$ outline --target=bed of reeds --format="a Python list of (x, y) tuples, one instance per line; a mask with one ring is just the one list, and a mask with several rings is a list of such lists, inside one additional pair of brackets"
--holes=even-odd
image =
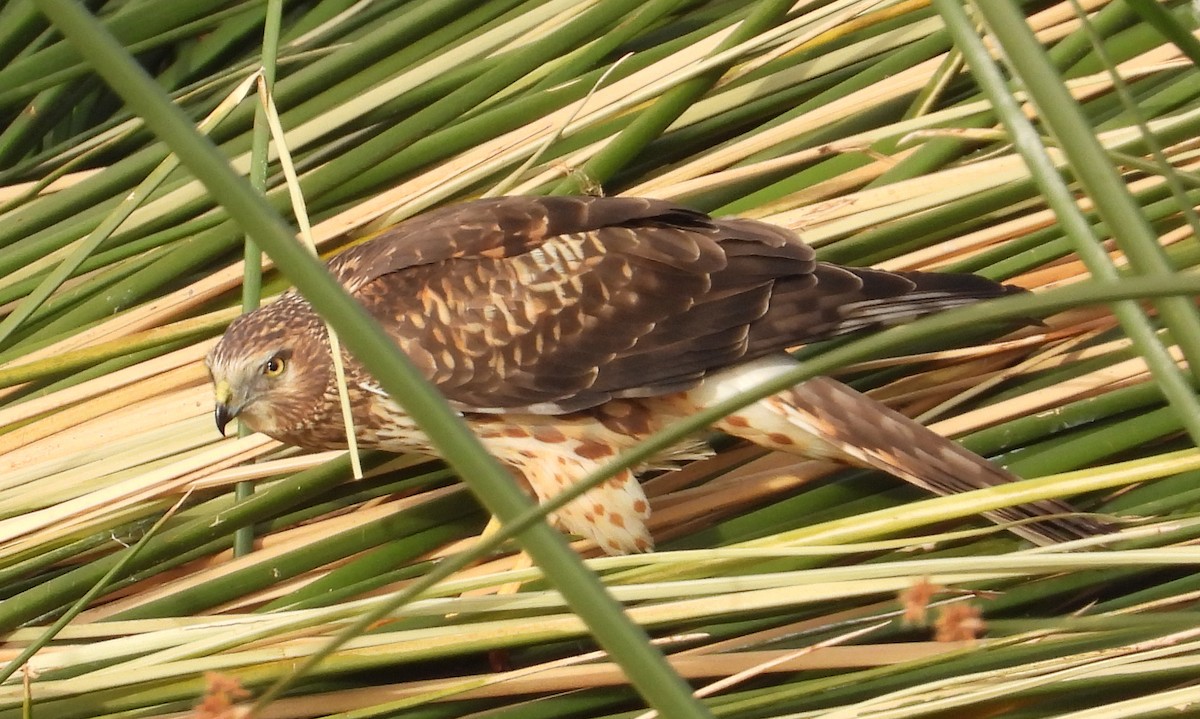
[[(1195, 395), (1200, 326), (1195, 307), (1200, 150), (1199, 10), (1187, 0), (756, 0), (108, 0), (8, 0), (0, 19), (0, 718), (265, 717), (685, 717), (1167, 717), (1200, 715), (1200, 549), (1200, 406)], [(761, 218), (795, 229), (828, 260), (893, 268), (969, 270), (1035, 291), (860, 339), (800, 349), (804, 374), (832, 373), (1028, 478), (1020, 485), (936, 500), (889, 477), (806, 462), (713, 438), (721, 453), (647, 481), (658, 553), (610, 559), (527, 521), (535, 567), (524, 566), (511, 531), (480, 540), (489, 512), (533, 518), (520, 494), (401, 365), (389, 376), (416, 417), (434, 421), (452, 463), (365, 453), (361, 480), (344, 454), (300, 454), (261, 436), (218, 436), (202, 357), (233, 316), (295, 282), (323, 309), (339, 306), (296, 234), (310, 236), (323, 256), (424, 209), (485, 194), (598, 193), (667, 197), (713, 213)], [(1041, 497), (1061, 497), (1114, 525), (1114, 535), (1036, 549), (977, 515), (984, 509)], [(328, 316), (345, 342), (383, 368), (395, 361), (350, 314)]]

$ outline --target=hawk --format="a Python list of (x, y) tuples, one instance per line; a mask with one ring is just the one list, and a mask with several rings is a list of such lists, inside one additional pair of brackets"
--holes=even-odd
[[(636, 197), (511, 197), (472, 201), (414, 217), (332, 258), (328, 268), (474, 429), (486, 447), (544, 500), (660, 428), (796, 366), (785, 350), (803, 343), (900, 323), (920, 315), (1018, 291), (974, 275), (880, 271), (821, 263), (795, 233), (777, 226), (747, 219), (717, 219), (670, 202)], [(934, 492), (946, 494), (1011, 481), (1017, 478), (917, 423), (830, 378), (815, 378), (726, 416), (714, 428), (774, 450), (883, 470)], [(303, 297), (291, 290), (275, 301), (235, 320), (206, 359), (216, 391), (215, 419), (221, 432), (232, 418), (285, 443), (314, 451), (346, 447), (326, 326)], [(653, 545), (645, 524), (651, 509), (633, 471), (622, 472), (564, 507), (554, 517), (563, 530), (592, 539), (610, 554), (649, 551)], [(349, 354), (343, 357), (357, 440), (361, 447), (431, 454), (434, 448), (402, 409)], [(1058, 514), (1045, 522), (1015, 526), (1012, 530), (1040, 544), (1088, 535), (1098, 527), (1055, 500), (992, 512), (1004, 522)], [(667, 464), (695, 455), (695, 443), (660, 458)]]

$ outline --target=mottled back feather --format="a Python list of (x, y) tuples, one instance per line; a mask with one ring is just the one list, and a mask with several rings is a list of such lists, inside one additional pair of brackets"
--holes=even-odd
[(867, 328), (896, 324), (928, 312), (1011, 292), (1010, 288), (971, 275), (938, 275), (845, 268), (816, 261), (813, 250), (787, 229), (747, 219), (718, 219), (663, 201), (632, 198), (548, 197), (504, 197), (456, 205), (408, 220), (334, 258), (330, 268), (384, 326), (445, 396), (463, 411), (559, 414), (593, 407), (614, 398), (654, 396), (688, 389), (714, 371), (790, 347)]

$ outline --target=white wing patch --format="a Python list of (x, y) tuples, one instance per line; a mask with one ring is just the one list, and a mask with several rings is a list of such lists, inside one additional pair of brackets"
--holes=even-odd
[(369, 393), (385, 398), (389, 398), (388, 393), (379, 385), (377, 383), (360, 381), (356, 383), (357, 387)]
[(689, 391), (689, 398), (702, 407), (711, 406), (762, 384), (796, 368), (798, 363), (787, 355), (770, 355), (717, 373), (705, 379), (701, 385)]

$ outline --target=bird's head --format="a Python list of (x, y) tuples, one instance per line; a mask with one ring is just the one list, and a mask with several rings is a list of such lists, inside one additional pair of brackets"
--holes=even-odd
[(236, 319), (205, 359), (215, 390), (214, 418), (221, 433), (234, 417), (250, 428), (289, 443), (316, 419), (317, 409), (324, 405), (331, 363), (325, 326), (298, 296), (287, 295), (282, 299)]

